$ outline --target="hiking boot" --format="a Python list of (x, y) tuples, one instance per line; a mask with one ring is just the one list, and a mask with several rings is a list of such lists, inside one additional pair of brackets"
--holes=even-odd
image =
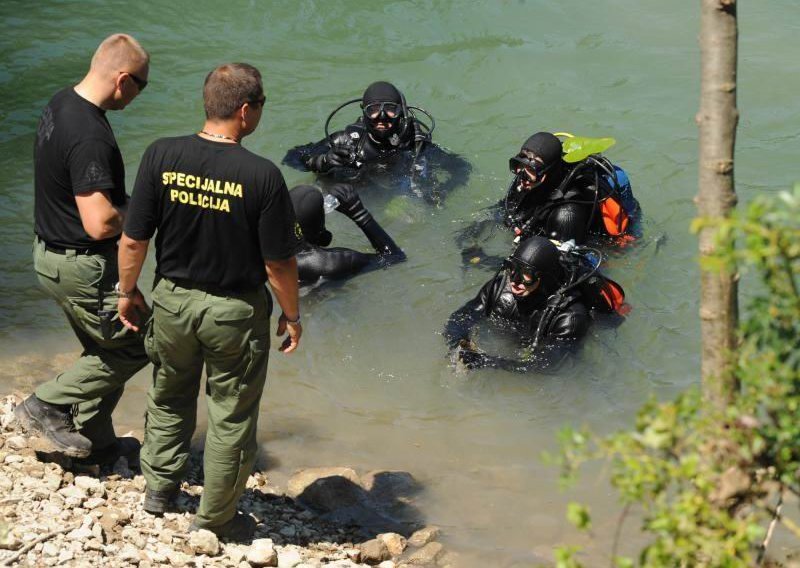
[(177, 487), (163, 490), (153, 490), (149, 488), (146, 489), (143, 507), (146, 512), (157, 516), (161, 516), (170, 509), (179, 492)]
[(222, 525), (211, 527), (202, 527), (196, 525), (196, 519), (192, 521), (188, 531), (191, 532), (203, 529), (208, 530), (214, 533), (221, 539), (237, 542), (251, 541), (253, 537), (256, 529), (256, 521), (249, 515), (237, 512), (232, 519)]
[(120, 457), (125, 457), (129, 464), (137, 462), (141, 446), (141, 444), (135, 437), (118, 437), (114, 442), (102, 448), (92, 448), (91, 453), (86, 458), (82, 458), (74, 461), (80, 465), (90, 465), (109, 466), (114, 465)]
[(89, 456), (92, 446), (89, 439), (77, 432), (73, 420), (71, 412), (63, 407), (51, 404), (38, 399), (35, 395), (31, 395), (14, 409), (15, 416), (25, 431), (42, 435), (53, 446), (55, 450), (69, 457), (82, 458)]

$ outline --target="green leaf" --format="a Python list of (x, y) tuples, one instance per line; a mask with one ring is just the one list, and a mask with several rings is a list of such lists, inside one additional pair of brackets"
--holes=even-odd
[(567, 519), (580, 530), (588, 530), (591, 526), (591, 517), (588, 508), (578, 503), (572, 502), (567, 505)]
[(575, 163), (585, 159), (590, 155), (601, 153), (616, 144), (616, 140), (610, 137), (602, 138), (592, 138), (575, 136), (562, 141), (564, 157), (564, 161), (568, 163)]

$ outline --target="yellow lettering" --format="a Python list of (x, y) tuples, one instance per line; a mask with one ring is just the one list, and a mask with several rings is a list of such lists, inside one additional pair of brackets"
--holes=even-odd
[(185, 174), (183, 173), (178, 173), (177, 176), (177, 185), (181, 187), (185, 187)]
[(179, 191), (179, 195), (178, 196), (179, 202), (185, 204), (189, 202), (189, 193), (185, 191)]
[(241, 198), (242, 198), (243, 194), (243, 189), (241, 184), (236, 184), (236, 186), (234, 190), (234, 196)]
[(196, 186), (194, 184), (197, 178), (194, 175), (188, 174), (186, 176), (186, 181), (187, 187), (188, 187), (192, 188)]
[(162, 184), (164, 185), (168, 185), (169, 183), (168, 179), (169, 177), (169, 173), (167, 172), (162, 172)]
[(205, 208), (209, 208), (209, 206), (210, 196), (204, 194), (204, 195), (199, 196), (200, 204), (201, 207)]
[(230, 209), (228, 200), (226, 199), (222, 199), (221, 202), (222, 202), (219, 209), (226, 212), (230, 213)]
[(171, 188), (170, 191), (170, 201), (175, 202), (178, 197), (179, 192), (177, 189)]

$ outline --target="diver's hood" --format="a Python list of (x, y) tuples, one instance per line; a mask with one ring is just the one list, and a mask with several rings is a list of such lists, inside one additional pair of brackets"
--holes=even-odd
[(289, 192), (295, 212), (296, 218), (302, 231), (304, 239), (311, 244), (323, 247), (328, 246), (332, 240), (332, 234), (325, 227), (325, 218), (322, 192), (317, 188), (310, 185), (298, 185)]
[(543, 237), (533, 236), (521, 242), (510, 257), (511, 261), (521, 264), (529, 269), (533, 275), (539, 276), (542, 280), (541, 292), (548, 296), (557, 291), (564, 283), (565, 272), (560, 260), (561, 254), (557, 247), (549, 240)]
[(362, 97), (362, 110), (369, 104), (388, 102), (396, 103), (401, 109), (397, 117), (391, 120), (391, 128), (382, 131), (375, 129), (372, 124), (372, 120), (365, 115), (363, 116), (364, 124), (368, 132), (373, 138), (382, 142), (390, 140), (392, 136), (402, 136), (407, 119), (407, 112), (404, 98), (401, 92), (392, 84), (384, 81), (379, 81), (373, 83), (367, 87)]

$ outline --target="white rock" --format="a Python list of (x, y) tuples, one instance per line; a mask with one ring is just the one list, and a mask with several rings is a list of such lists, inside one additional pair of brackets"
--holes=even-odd
[(85, 526), (82, 526), (67, 533), (66, 538), (73, 541), (83, 541), (91, 539), (94, 536), (90, 528)]
[(12, 436), (7, 438), (5, 442), (5, 446), (9, 449), (14, 450), (21, 450), (28, 447), (28, 441), (24, 437), (20, 436)]
[(247, 553), (246, 558), (249, 563), (253, 566), (261, 567), (272, 566), (278, 566), (278, 555), (274, 548), (272, 539), (255, 539)]
[(407, 541), (406, 538), (399, 534), (395, 533), (384, 533), (377, 536), (386, 546), (392, 556), (400, 556), (404, 551), (407, 545)]
[(83, 506), (86, 509), (91, 510), (97, 508), (105, 503), (105, 499), (101, 497), (93, 497), (88, 499), (87, 499)]
[(58, 564), (62, 564), (68, 562), (74, 558), (74, 554), (72, 550), (66, 549), (62, 550), (58, 556)]
[(9, 464), (20, 463), (24, 461), (24, 459), (22, 456), (15, 454), (10, 454), (5, 457), (4, 462), (4, 463)]
[(45, 542), (41, 551), (43, 556), (57, 556), (61, 550), (59, 546), (52, 542)]
[(131, 562), (135, 561), (138, 562), (139, 560), (139, 553), (135, 546), (127, 542), (123, 547), (118, 553), (117, 558), (121, 560)]
[(389, 560), (381, 562), (378, 566), (378, 568), (395, 568), (395, 566), (396, 566), (394, 562), (390, 560)]
[(79, 488), (84, 490), (88, 494), (97, 496), (101, 496), (105, 494), (105, 488), (102, 482), (95, 478), (87, 476), (77, 476), (74, 481), (74, 485)]
[(66, 499), (76, 499), (82, 502), (86, 498), (86, 494), (81, 488), (71, 485), (69, 485), (61, 489), (59, 489), (57, 493)]
[(290, 548), (282, 550), (278, 554), (278, 561), (277, 566), (280, 568), (293, 568), (304, 560), (301, 555), (296, 549)]
[(197, 554), (206, 554), (209, 556), (216, 556), (219, 552), (219, 541), (217, 536), (213, 532), (203, 529), (191, 532), (188, 541), (189, 547)]

